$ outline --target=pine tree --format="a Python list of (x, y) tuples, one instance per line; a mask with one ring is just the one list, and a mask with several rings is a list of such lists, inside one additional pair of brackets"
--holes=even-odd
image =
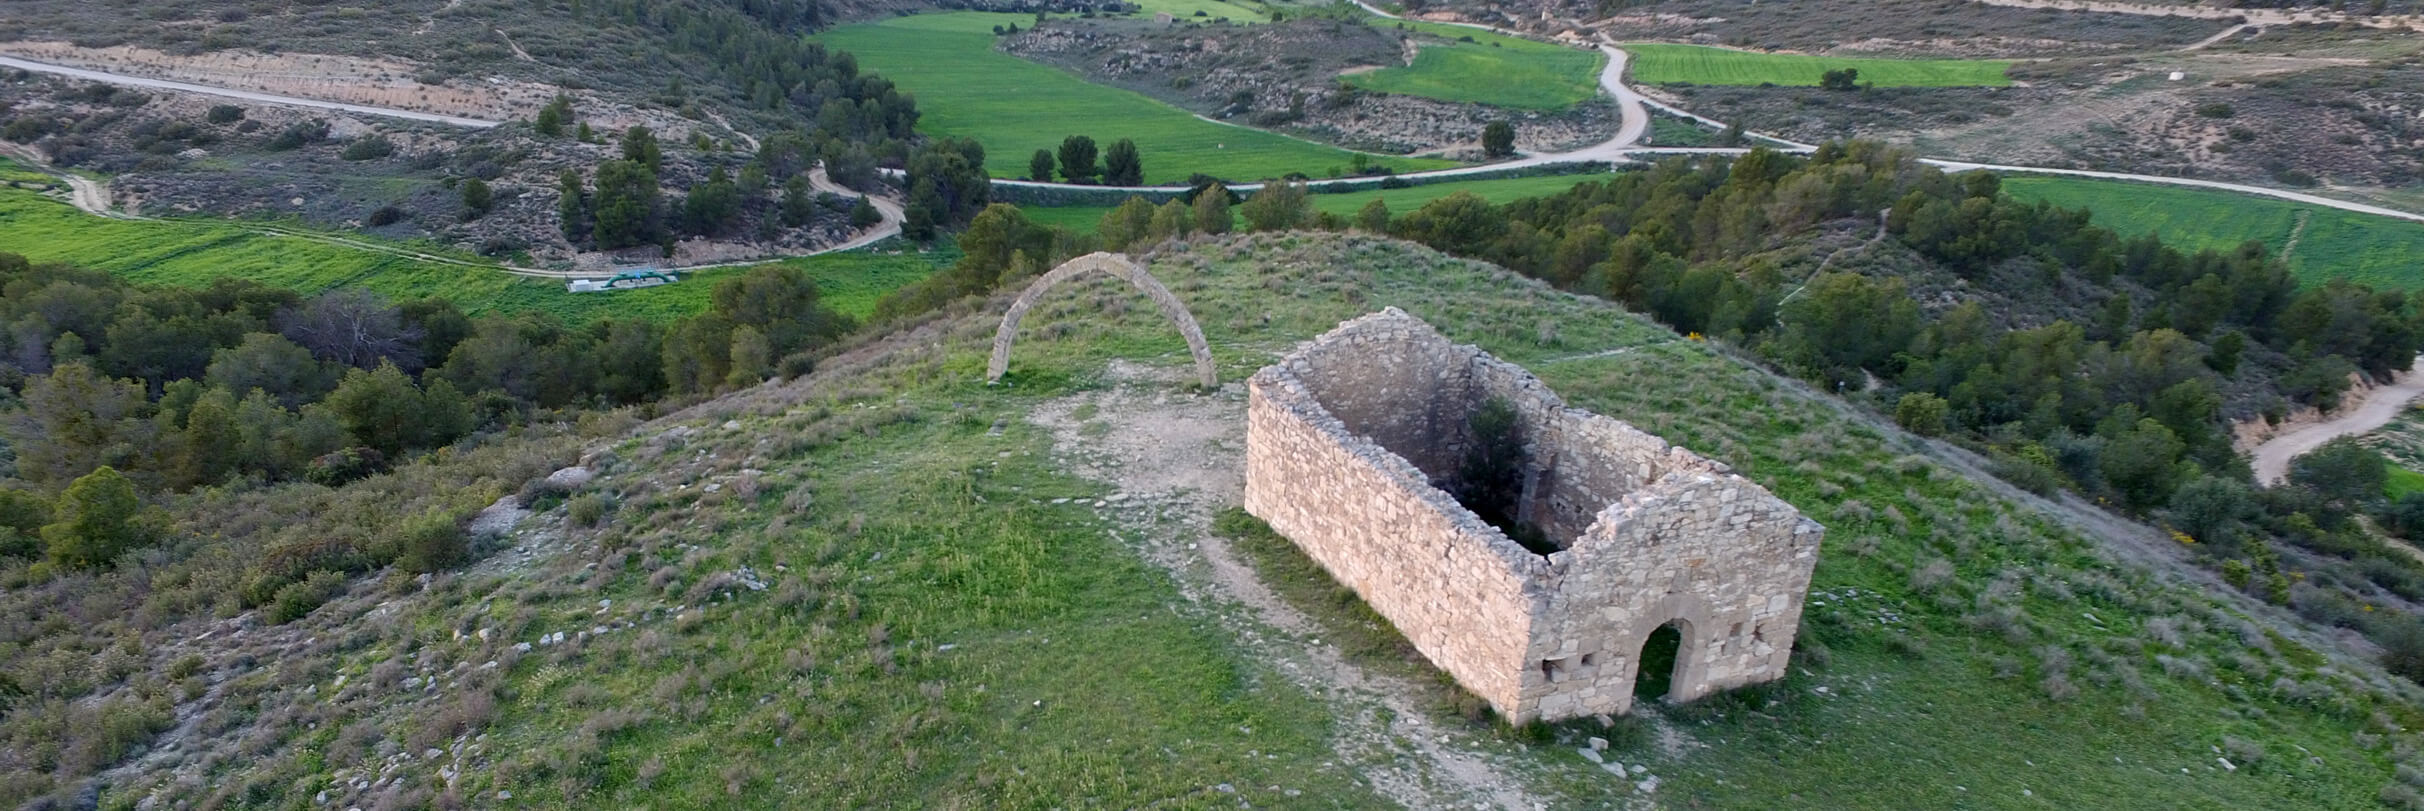
[(1137, 186), (1143, 184), (1143, 171), (1137, 147), (1131, 139), (1121, 139), (1111, 145), (1105, 155), (1104, 181), (1107, 185), (1122, 186)]
[(561, 230), (567, 240), (577, 243), (590, 231), (588, 203), (581, 177), (577, 170), (567, 168), (559, 174), (559, 194), (558, 211)]
[(1230, 207), (1229, 193), (1225, 186), (1216, 183), (1199, 191), (1192, 205), (1193, 225), (1196, 232), (1211, 235), (1225, 234), (1231, 230), (1233, 223)]
[(72, 482), (55, 503), (53, 521), (40, 530), (53, 563), (66, 568), (96, 568), (109, 565), (125, 552), (147, 542), (150, 534), (139, 520), (143, 505), (131, 481), (112, 467), (104, 466)]
[(1064, 178), (1071, 183), (1091, 183), (1098, 173), (1096, 165), (1097, 149), (1094, 141), (1089, 137), (1081, 135), (1071, 135), (1064, 139), (1058, 151), (1060, 170)]

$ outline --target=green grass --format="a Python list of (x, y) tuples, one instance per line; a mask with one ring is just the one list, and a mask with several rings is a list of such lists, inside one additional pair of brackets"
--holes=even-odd
[(2388, 477), (2385, 488), (2386, 497), (2397, 499), (2411, 493), (2424, 492), (2424, 474), (2407, 468), (2394, 465), (2387, 467)]
[[(1470, 192), (1500, 205), (1513, 200), (1560, 193), (1581, 182), (1602, 179), (1604, 174), (1577, 174), (1457, 181), (1417, 185), (1399, 189), (1369, 189), (1343, 193), (1311, 195), (1309, 199), (1317, 210), (1347, 216), (1353, 215), (1372, 199), (1382, 199), (1394, 215), (1402, 215), (1430, 201), (1461, 191)], [(1043, 224), (1064, 226), (1081, 233), (1092, 233), (1101, 217), (1113, 208), (1106, 206), (1080, 206), (1046, 207), (1021, 206), (1021, 210), (1032, 220)]]
[[(1372, 91), (1437, 99), (1452, 102), (1471, 102), (1526, 109), (1562, 110), (1598, 95), (1597, 76), (1607, 57), (1594, 49), (1579, 49), (1452, 26), (1406, 22), (1407, 27), (1447, 39), (1449, 42), (1423, 42), (1412, 64), (1341, 77), (1347, 82)], [(1387, 30), (1396, 23), (1375, 19), (1372, 24)]]
[(2230, 250), (2249, 240), (2262, 241), (2277, 253), (2287, 246), (2302, 217), (2306, 225), (2289, 257), (2289, 266), (2303, 282), (2314, 285), (2337, 277), (2389, 289), (2424, 290), (2424, 268), (2417, 265), (2417, 257), (2424, 256), (2424, 224), (2226, 191), (2182, 188), (2080, 178), (2005, 176), (2002, 187), (2018, 199), (2047, 201), (2059, 206), (2091, 209), (2095, 222), (2127, 237), (2152, 232), (2182, 250)]
[[(1135, 16), (1149, 20), (1157, 13), (1169, 13), (1179, 22), (1201, 22), (1225, 19), (1237, 23), (1258, 23), (1268, 20), (1268, 12), (1260, 3), (1244, 2), (1229, 2), (1225, 0), (1133, 0), (1134, 5), (1140, 6), (1140, 10)], [(1205, 12), (1202, 17), (1195, 16), (1198, 11)]]
[[(1179, 183), (1198, 171), (1236, 180), (1262, 179), (1297, 172), (1318, 176), (1350, 162), (1351, 152), (1263, 131), (1211, 122), (1138, 93), (1092, 84), (1069, 73), (993, 51), (992, 26), (1032, 22), (1031, 15), (960, 12), (916, 15), (841, 27), (819, 35), (826, 44), (854, 52), (863, 67), (881, 73), (915, 96), (922, 114), (918, 128), (927, 134), (974, 137), (986, 147), (988, 169), (995, 177), (1023, 177), (1034, 150), (1056, 148), (1065, 136), (1084, 133), (1104, 145), (1123, 137), (1139, 145), (1148, 184)], [(1381, 156), (1373, 162), (1403, 171), (1449, 167), (1453, 162)]]
[(1720, 134), (1697, 123), (1662, 115), (1656, 115), (1651, 118), (1650, 136), (1652, 145), (1660, 147), (1698, 147), (1715, 145)]
[(1795, 54), (1771, 54), (1710, 47), (1657, 43), (1629, 43), (1619, 46), (1634, 56), (1628, 70), (1636, 81), (1658, 84), (1817, 86), (1824, 71), (1849, 67), (1858, 69), (1860, 83), (1884, 87), (2008, 86), (2011, 82), (2003, 73), (2014, 63), (2006, 60), (1977, 60), (1845, 58)]
[[(739, 269), (704, 271), (669, 286), (608, 293), (568, 293), (561, 280), (515, 277), (496, 269), (425, 261), (263, 232), (240, 221), (203, 219), (121, 220), (96, 217), (30, 191), (0, 188), (0, 232), (9, 235), (0, 250), (18, 253), (36, 262), (57, 262), (110, 272), (140, 283), (201, 286), (221, 277), (244, 278), (309, 294), (340, 287), (363, 287), (396, 301), (437, 295), (455, 302), (468, 312), (542, 312), (574, 325), (610, 315), (669, 320), (706, 310), (714, 281)], [(884, 293), (930, 274), (936, 265), (931, 258), (851, 252), (787, 261), (808, 271), (838, 310), (864, 317)], [(452, 255), (446, 249), (411, 244), (419, 252)]]

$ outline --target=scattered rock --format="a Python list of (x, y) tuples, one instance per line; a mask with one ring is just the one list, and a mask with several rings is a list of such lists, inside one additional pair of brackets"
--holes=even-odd
[(515, 495), (506, 495), (480, 511), (469, 524), (467, 531), (474, 538), (493, 538), (502, 537), (511, 531), (521, 520), (529, 515), (529, 511), (521, 507)]
[(595, 477), (594, 471), (580, 466), (573, 466), (557, 470), (547, 476), (544, 482), (551, 487), (566, 491), (576, 490), (589, 484)]

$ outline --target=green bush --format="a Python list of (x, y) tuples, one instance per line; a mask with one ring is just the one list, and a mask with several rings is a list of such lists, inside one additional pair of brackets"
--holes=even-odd
[(566, 503), (568, 519), (577, 526), (587, 527), (596, 526), (602, 520), (610, 505), (604, 496), (594, 493), (587, 493), (573, 498)]
[(337, 487), (379, 472), (386, 467), (385, 456), (376, 449), (358, 446), (343, 449), (312, 459), (305, 470), (305, 479), (315, 484), (330, 487)]
[(1894, 420), (1903, 428), (1921, 436), (1933, 437), (1943, 434), (1949, 412), (1949, 403), (1945, 399), (1926, 392), (1911, 392), (1900, 398), (1894, 411)]
[(396, 148), (392, 141), (383, 136), (374, 135), (357, 139), (349, 144), (341, 153), (342, 158), (349, 161), (363, 161), (380, 159), (394, 154)]
[(328, 124), (320, 119), (290, 125), (270, 140), (267, 145), (272, 151), (284, 151), (298, 148), (326, 139), (329, 129)]
[(143, 504), (131, 481), (111, 467), (104, 466), (72, 482), (57, 502), (54, 521), (41, 529), (51, 560), (64, 568), (93, 568), (108, 565), (124, 552), (148, 542), (152, 532), (140, 521)]
[(450, 568), (464, 561), (469, 555), (468, 538), (454, 517), (443, 510), (431, 510), (406, 521), (399, 531), (397, 565), (411, 572), (428, 573)]
[(2375, 641), (2383, 647), (2381, 662), (2385, 668), (2396, 674), (2424, 684), (2424, 624), (2412, 618), (2400, 618), (2390, 622), (2377, 634)]
[(245, 119), (245, 111), (239, 106), (222, 104), (211, 107), (206, 116), (207, 121), (214, 124), (226, 124), (236, 122)]
[(305, 616), (341, 591), (345, 583), (345, 576), (337, 572), (321, 570), (313, 572), (303, 580), (288, 584), (277, 591), (267, 608), (267, 619), (274, 624), (283, 624)]

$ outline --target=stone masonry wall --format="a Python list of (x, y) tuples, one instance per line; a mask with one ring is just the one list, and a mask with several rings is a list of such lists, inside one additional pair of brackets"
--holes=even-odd
[[(1531, 374), (1468, 346), (1456, 346), (1421, 321), (1393, 308), (1342, 324), (1249, 380), (1246, 509), (1282, 533), (1391, 622), (1430, 660), (1515, 722), (1629, 711), (1643, 643), (1654, 629), (1672, 623), (1683, 636), (1670, 700), (1782, 677), (1823, 529), (1765, 490), (1711, 462), (1613, 419), (1569, 407)], [(1469, 414), (1491, 397), (1505, 398), (1519, 412), (1531, 458), (1520, 517), (1548, 533), (1564, 551), (1537, 556), (1482, 521), (1436, 486), (1463, 456)]]

